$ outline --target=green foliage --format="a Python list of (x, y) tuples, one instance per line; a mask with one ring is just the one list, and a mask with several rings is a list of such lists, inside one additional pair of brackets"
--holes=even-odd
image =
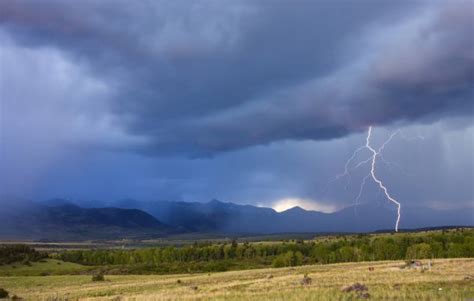
[(0, 265), (10, 264), (16, 262), (21, 262), (26, 265), (30, 265), (30, 262), (34, 262), (48, 257), (48, 254), (44, 252), (39, 252), (35, 250), (35, 249), (25, 245), (17, 244), (19, 245), (10, 245), (0, 246)]
[(238, 243), (234, 241), (230, 243), (201, 243), (180, 247), (167, 247), (147, 248), (131, 250), (74, 250), (61, 252), (56, 256), (62, 260), (92, 266), (102, 266), (108, 268), (108, 273), (157, 273), (161, 274), (195, 272), (210, 272), (256, 268), (271, 266), (276, 267), (294, 266), (317, 263), (325, 264), (329, 263), (386, 260), (458, 257), (474, 257), (474, 230), (468, 229), (459, 231), (454, 231), (414, 233), (400, 233), (392, 235), (360, 235), (331, 237), (309, 242), (301, 240), (266, 243)]
[(100, 273), (92, 276), (92, 281), (95, 282), (101, 281), (105, 281), (105, 278), (103, 274)]
[(416, 244), (411, 246), (407, 249), (406, 256), (407, 259), (418, 259), (429, 258), (433, 257), (433, 252), (430, 244), (426, 243), (419, 243), (421, 244)]
[(278, 268), (278, 267), (297, 266), (302, 264), (304, 259), (303, 255), (302, 253), (298, 251), (294, 252), (293, 251), (289, 251), (287, 252), (279, 255), (275, 257), (275, 258), (272, 262), (272, 266)]

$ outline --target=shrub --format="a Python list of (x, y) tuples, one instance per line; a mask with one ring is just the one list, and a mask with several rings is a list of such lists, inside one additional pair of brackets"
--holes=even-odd
[(101, 281), (105, 281), (105, 278), (103, 274), (97, 274), (92, 276), (92, 281), (94, 282)]
[(277, 268), (280, 267), (294, 266), (301, 265), (303, 262), (304, 257), (303, 256), (301, 252), (297, 251), (298, 252), (289, 251), (288, 252), (278, 255), (272, 262), (272, 266)]
[(289, 266), (292, 254), (289, 257), (289, 252), (293, 253), (294, 252), (290, 251), (287, 253), (278, 255), (272, 262), (272, 266), (275, 268)]
[(430, 245), (426, 243), (421, 243), (410, 246), (407, 250), (406, 255), (407, 260), (408, 259), (416, 259), (431, 258), (432, 256), (432, 250)]
[(9, 295), (8, 291), (4, 290), (6, 289), (0, 288), (0, 298), (8, 298), (9, 296)]

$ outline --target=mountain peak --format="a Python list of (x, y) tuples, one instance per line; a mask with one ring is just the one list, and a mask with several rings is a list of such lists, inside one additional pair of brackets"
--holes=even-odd
[(288, 209), (284, 211), (282, 211), (282, 213), (284, 212), (288, 213), (292, 212), (297, 213), (304, 212), (308, 211), (298, 206), (294, 206), (294, 207)]

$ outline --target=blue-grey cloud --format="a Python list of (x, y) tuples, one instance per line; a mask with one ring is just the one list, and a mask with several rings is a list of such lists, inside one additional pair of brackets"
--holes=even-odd
[[(311, 200), (323, 206), (335, 208), (352, 203), (358, 187), (357, 181), (344, 190), (344, 182), (323, 191), (328, 180), (340, 171), (351, 152), (363, 142), (363, 133), (369, 123), (387, 129), (400, 125), (408, 132), (423, 125), (429, 139), (414, 144), (397, 141), (387, 151), (387, 157), (400, 163), (411, 175), (382, 166), (380, 172), (404, 203), (467, 204), (473, 200), (472, 122), (474, 97), (474, 10), (472, 1), (299, 1), (295, 4), (288, 1), (76, 1), (0, 1), (1, 64), (0, 69), (1, 124), (0, 147), (0, 191), (34, 197), (112, 198), (137, 197), (146, 199), (207, 200), (214, 197), (230, 201), (268, 205), (283, 199)], [(369, 185), (365, 200), (377, 199), (376, 190)]]
[(396, 5), (378, 1), (349, 2), (302, 2), (294, 6), (286, 1), (258, 2), (157, 2), (84, 2), (69, 4), (59, 1), (4, 1), (1, 5), (1, 25), (10, 37), (25, 47), (37, 49), (47, 47), (58, 48), (76, 64), (84, 66), (92, 76), (99, 78), (115, 91), (115, 98), (110, 102), (109, 113), (119, 119), (128, 134), (148, 138), (148, 143), (139, 150), (154, 155), (172, 154), (205, 155), (283, 140), (330, 139), (347, 135), (364, 129), (368, 124), (385, 125), (397, 122), (434, 121), (447, 116), (460, 115), (473, 116), (473, 80), (474, 58), (472, 1), (437, 2), (401, 2)]

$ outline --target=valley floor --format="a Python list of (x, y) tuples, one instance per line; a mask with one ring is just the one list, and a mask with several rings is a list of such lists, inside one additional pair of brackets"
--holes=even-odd
[[(118, 276), (106, 275), (104, 282), (92, 282), (90, 275), (44, 276), (0, 276), (0, 286), (13, 294), (28, 300), (186, 300), (350, 300), (362, 297), (364, 293), (373, 300), (468, 300), (474, 297), (474, 259), (446, 259), (434, 260), (430, 270), (422, 271), (418, 269), (401, 268), (405, 263), (401, 261), (390, 261), (338, 264), (303, 266), (290, 268), (266, 269), (226, 272), (206, 274), (166, 275), (136, 275)], [(364, 284), (368, 290), (359, 292), (343, 292), (340, 288), (357, 282)], [(305, 273), (312, 279), (305, 284), (301, 283)]]

